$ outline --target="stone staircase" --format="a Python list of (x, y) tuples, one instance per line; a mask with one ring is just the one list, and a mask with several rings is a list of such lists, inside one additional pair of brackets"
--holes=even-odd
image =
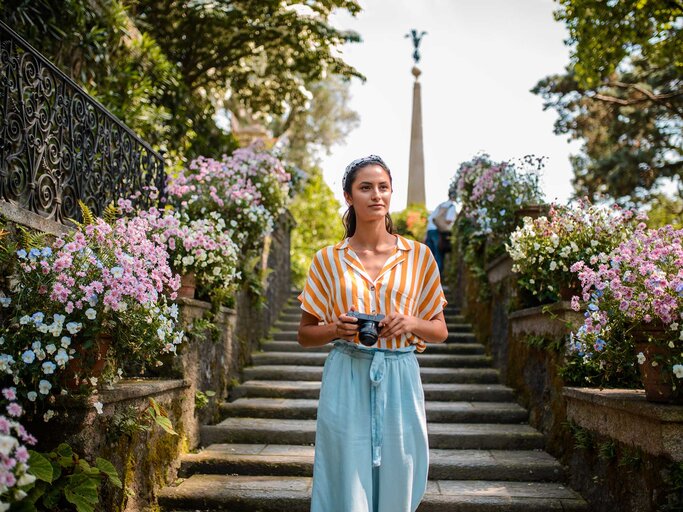
[[(490, 360), (457, 310), (449, 306), (446, 311), (449, 337), (446, 343), (428, 346), (425, 353), (418, 355), (425, 394), (430, 450), (430, 468), (427, 492), (418, 511), (425, 512), (589, 511), (581, 496), (563, 484), (565, 475), (559, 462), (543, 450), (543, 436), (526, 423), (529, 413), (515, 402), (512, 389), (499, 384), (498, 371), (490, 367)], [(162, 510), (170, 512), (202, 511), (297, 512), (309, 511), (315, 432), (315, 421), (323, 362), (332, 345), (304, 350), (296, 341), (300, 310), (294, 294), (273, 331), (273, 340), (263, 343), (263, 351), (253, 354), (253, 366), (244, 369), (244, 382), (231, 393), (230, 402), (222, 404), (223, 422), (202, 428), (202, 452), (183, 456), (178, 483), (161, 491), (158, 502)]]

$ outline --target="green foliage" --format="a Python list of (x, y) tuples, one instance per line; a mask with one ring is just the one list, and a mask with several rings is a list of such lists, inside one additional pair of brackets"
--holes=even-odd
[(565, 345), (565, 340), (561, 337), (553, 339), (543, 335), (537, 335), (527, 334), (522, 341), (527, 345), (534, 348), (542, 350), (547, 350), (551, 352), (561, 352)]
[(327, 21), (334, 11), (343, 10), (355, 14), (361, 9), (354, 0), (314, 0), (301, 9), (292, 9), (289, 2), (255, 2), (248, 0), (221, 0), (214, 2), (179, 0), (161, 3), (153, 0), (98, 2), (96, 8), (87, 0), (0, 0), (0, 17), (154, 147), (163, 148), (170, 168), (202, 154), (229, 154), (238, 146), (235, 138), (217, 125), (216, 116), (227, 107), (235, 112), (244, 108), (258, 116), (284, 116), (286, 126), (306, 114), (308, 97), (324, 76), (361, 77), (360, 73), (337, 56), (336, 47), (361, 40), (355, 32), (337, 30)]
[(594, 436), (590, 431), (569, 420), (565, 420), (563, 423), (564, 427), (569, 430), (574, 439), (574, 446), (579, 449), (591, 450), (595, 444)]
[(623, 447), (620, 458), (619, 457), (618, 467), (627, 467), (632, 469), (636, 469), (641, 466), (643, 459), (641, 451), (638, 448), (625, 446), (627, 447)]
[(216, 395), (215, 391), (208, 390), (204, 392), (197, 390), (195, 394), (195, 409), (198, 410), (205, 408), (209, 403), (211, 398)]
[(425, 241), (429, 213), (425, 205), (417, 204), (411, 204), (405, 209), (399, 212), (391, 214), (395, 229), (397, 233), (407, 238), (421, 242)]
[(156, 424), (169, 434), (177, 436), (178, 434), (173, 428), (173, 426), (165, 410), (157, 401), (152, 398), (149, 398), (150, 406), (145, 411), (155, 424)]
[(667, 225), (672, 225), (675, 229), (679, 229), (683, 228), (683, 199), (670, 197), (663, 194), (657, 194), (651, 198), (650, 202), (646, 206), (648, 209), (648, 226), (655, 229)]
[(313, 168), (310, 172), (301, 192), (295, 196), (290, 206), (290, 211), (297, 224), (291, 234), (291, 253), (292, 279), (295, 286), (302, 287), (304, 283), (312, 258), (316, 251), (325, 246), (337, 243), (343, 236), (344, 231), (339, 212), (340, 205), (330, 188), (325, 182), (319, 168)]
[(23, 488), (27, 495), (13, 510), (24, 512), (31, 512), (39, 510), (74, 509), (78, 512), (94, 512), (99, 502), (99, 493), (102, 483), (107, 482), (119, 489), (123, 487), (117, 471), (111, 462), (102, 458), (97, 458), (94, 467), (74, 452), (68, 444), (62, 443), (53, 451), (46, 453), (30, 451), (29, 472), (36, 477), (36, 481)]
[(615, 441), (611, 439), (604, 442), (598, 444), (598, 454), (601, 459), (608, 461), (614, 460), (617, 455), (617, 445)]
[(680, 17), (683, 12), (683, 7), (679, 1), (659, 0), (626, 1), (576, 0), (559, 0), (561, 7), (556, 13), (556, 19), (565, 23), (570, 35), (566, 43), (571, 49), (572, 60), (564, 74), (545, 77), (531, 90), (544, 98), (544, 109), (553, 108), (560, 114), (555, 124), (555, 132), (584, 142), (580, 153), (571, 158), (575, 175), (574, 184), (577, 196), (606, 194), (616, 199), (647, 201), (647, 194), (663, 179), (683, 176), (683, 140), (681, 136), (683, 104), (683, 61), (679, 58), (683, 51)]

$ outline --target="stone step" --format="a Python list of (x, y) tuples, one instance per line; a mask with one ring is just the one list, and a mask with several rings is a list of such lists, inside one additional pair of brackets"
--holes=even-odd
[[(537, 450), (455, 450), (431, 449), (429, 458), (430, 462), (429, 475), (432, 480), (473, 480), (484, 479), (505, 481), (523, 479), (527, 481), (559, 481), (565, 477), (565, 473), (560, 463), (547, 453)], [(215, 444), (209, 446), (200, 453), (183, 455), (179, 476), (185, 478), (197, 474), (227, 474), (283, 476), (312, 476), (314, 447), (297, 445), (261, 444)]]
[[(522, 407), (515, 403), (487, 402), (475, 402), (459, 401), (455, 402), (427, 401), (425, 405), (428, 422), (468, 423), (518, 423), (525, 422), (528, 418), (528, 412)], [(220, 407), (223, 417), (247, 417), (293, 419), (316, 419), (318, 404), (318, 399), (248, 398), (242, 398), (231, 402), (222, 403)]]
[[(477, 340), (474, 334), (465, 332), (453, 332), (448, 334), (447, 342), (473, 343), (477, 343)], [(280, 331), (272, 332), (271, 335), (273, 341), (297, 341), (298, 337), (298, 333), (294, 329), (289, 331)]]
[[(322, 367), (328, 354), (317, 352), (257, 352), (252, 354), (252, 363), (255, 365), (295, 365), (318, 366)], [(490, 366), (491, 361), (488, 356), (476, 354), (457, 355), (445, 354), (418, 354), (417, 358), (421, 367), (467, 368)]]
[[(482, 401), (501, 402), (514, 400), (514, 392), (511, 388), (498, 384), (478, 384), (424, 383), (423, 388), (426, 400), (447, 401)], [(250, 380), (231, 390), (229, 398), (232, 400), (244, 397), (318, 399), (321, 383), (317, 381), (289, 381), (267, 380)]]
[[(207, 475), (194, 475), (174, 487), (167, 487), (158, 494), (159, 504), (165, 510), (181, 511), (280, 512), (309, 512), (312, 481), (311, 477)], [(483, 480), (433, 480), (428, 482), (427, 491), (417, 512), (542, 512), (557, 511), (588, 512), (588, 506), (579, 494), (561, 484), (542, 482), (514, 482)]]
[[(440, 368), (420, 367), (422, 383), (499, 383), (499, 371), (492, 368)], [(318, 366), (288, 365), (261, 365), (244, 368), (243, 373), (244, 380), (287, 380), (320, 381), (322, 377), (322, 367)]]
[[(483, 344), (475, 343), (460, 343), (454, 342), (452, 343), (437, 343), (429, 344), (424, 354), (485, 354), (485, 348)], [(311, 347), (307, 348), (303, 347), (296, 341), (267, 341), (260, 346), (264, 352), (329, 352), (333, 347), (332, 342), (318, 347)]]
[[(428, 425), (429, 445), (433, 448), (456, 449), (508, 449), (529, 450), (543, 447), (543, 436), (529, 425), (476, 423), (471, 424), (461, 423), (432, 423)], [(281, 444), (313, 444), (315, 439), (315, 420), (244, 418), (227, 418), (217, 425), (201, 426), (201, 445), (206, 446), (217, 443), (267, 443), (275, 439)]]

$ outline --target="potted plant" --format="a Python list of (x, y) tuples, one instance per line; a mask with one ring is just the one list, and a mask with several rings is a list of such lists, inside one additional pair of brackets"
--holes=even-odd
[[(594, 269), (582, 260), (572, 265), (572, 271), (577, 272), (582, 285), (582, 297), (588, 304), (584, 323), (574, 342), (574, 348), (598, 353), (608, 344), (631, 344), (635, 349), (631, 359), (639, 365), (647, 400), (663, 402), (683, 402), (683, 231), (666, 226), (653, 231), (641, 223), (632, 234), (609, 253), (598, 256), (602, 264)], [(579, 296), (572, 298), (573, 307), (579, 310)]]

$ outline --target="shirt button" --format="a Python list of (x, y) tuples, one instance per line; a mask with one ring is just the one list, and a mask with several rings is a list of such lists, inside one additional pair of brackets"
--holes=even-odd
[(370, 289), (370, 291), (375, 291), (375, 287), (373, 286), (371, 286)]
[(374, 311), (373, 309), (371, 312), (372, 315), (375, 315), (376, 313), (375, 309)]

